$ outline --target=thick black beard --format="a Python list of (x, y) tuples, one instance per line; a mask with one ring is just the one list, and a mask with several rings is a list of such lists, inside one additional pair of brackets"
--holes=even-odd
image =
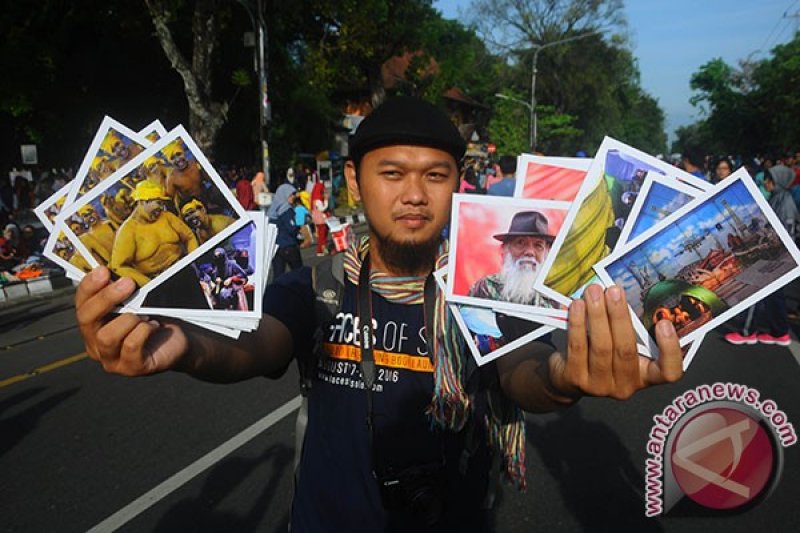
[(379, 234), (373, 230), (370, 235), (375, 239), (382, 260), (391, 273), (408, 276), (418, 275), (431, 272), (434, 267), (439, 248), (442, 241), (441, 236), (437, 235), (433, 238), (425, 242), (403, 241), (396, 241), (390, 238)]

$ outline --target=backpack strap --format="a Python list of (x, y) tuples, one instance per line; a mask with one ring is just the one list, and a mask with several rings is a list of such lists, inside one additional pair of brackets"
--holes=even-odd
[(341, 307), (345, 284), (344, 279), (344, 253), (328, 257), (312, 268), (312, 286), (315, 298), (314, 307), (316, 326), (313, 336), (313, 346), (311, 354), (302, 359), (298, 359), (298, 366), (300, 371), (301, 387), (302, 395), (306, 395), (311, 386), (313, 374), (321, 354), (322, 346), (327, 325), (334, 320)]

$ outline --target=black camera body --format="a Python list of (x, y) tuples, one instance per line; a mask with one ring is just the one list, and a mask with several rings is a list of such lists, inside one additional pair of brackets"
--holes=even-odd
[(444, 463), (439, 462), (416, 465), (394, 472), (390, 468), (382, 474), (376, 474), (383, 504), (386, 510), (404, 512), (413, 516), (426, 526), (432, 526), (438, 522), (443, 510), (446, 484), (446, 475)]

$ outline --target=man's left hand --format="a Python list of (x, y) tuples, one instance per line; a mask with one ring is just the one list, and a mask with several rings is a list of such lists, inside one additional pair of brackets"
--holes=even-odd
[(585, 290), (583, 298), (574, 300), (569, 309), (566, 354), (556, 353), (549, 358), (549, 376), (554, 392), (572, 398), (584, 395), (608, 397), (622, 400), (627, 399), (638, 390), (657, 384), (676, 382), (682, 377), (682, 353), (673, 324), (667, 320), (661, 320), (656, 326), (656, 340), (661, 353), (657, 360), (638, 355), (637, 342), (624, 292), (620, 287), (613, 286), (604, 291), (600, 285), (591, 285)]

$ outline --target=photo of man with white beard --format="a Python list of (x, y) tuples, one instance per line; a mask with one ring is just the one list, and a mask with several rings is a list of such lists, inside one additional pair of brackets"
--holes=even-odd
[(558, 303), (541, 296), (533, 287), (539, 266), (544, 260), (555, 237), (550, 230), (547, 218), (539, 211), (523, 211), (515, 214), (506, 233), (497, 234), (492, 237), (501, 242), (502, 266), (500, 271), (486, 276), (477, 281), (470, 289), (469, 296), (473, 297), (548, 308), (558, 308)]

